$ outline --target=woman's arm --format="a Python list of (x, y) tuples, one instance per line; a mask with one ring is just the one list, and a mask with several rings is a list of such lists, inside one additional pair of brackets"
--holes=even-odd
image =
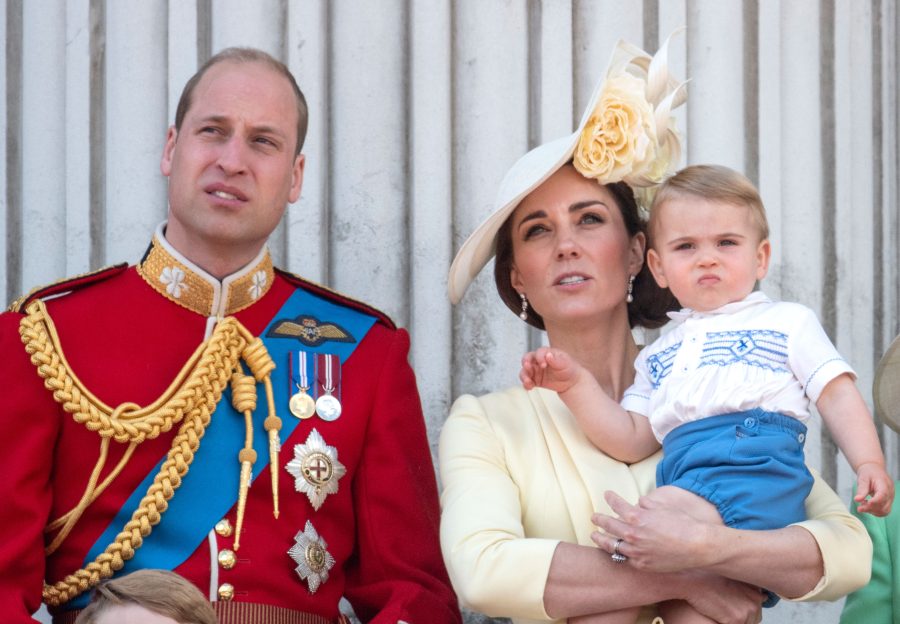
[(503, 447), (485, 413), (480, 399), (466, 395), (456, 400), (441, 431), (439, 449), (439, 463), (442, 486), (441, 499), (442, 510), (440, 531), (442, 551), (453, 586), (463, 605), (487, 615), (549, 620), (543, 605), (544, 584), (558, 540), (525, 537), (519, 489), (510, 476)]
[(613, 493), (607, 493), (607, 500), (620, 518), (596, 514), (595, 521), (607, 534), (596, 533), (594, 539), (606, 552), (612, 552), (616, 537), (626, 540), (618, 549), (629, 557), (629, 564), (645, 570), (662, 571), (681, 569), (703, 569), (768, 589), (792, 600), (835, 600), (868, 582), (872, 544), (861, 523), (849, 513), (835, 493), (814, 472), (815, 482), (806, 503), (809, 520), (781, 529), (765, 531), (748, 531), (700, 522), (686, 511), (688, 503), (677, 507), (665, 506), (644, 498), (634, 507)]
[(629, 607), (652, 604), (671, 599), (685, 599), (699, 611), (717, 622), (730, 623), (759, 622), (762, 594), (755, 587), (727, 579), (719, 575), (700, 572), (662, 573), (639, 570), (631, 566), (613, 563), (607, 553), (595, 548), (560, 542), (553, 556), (544, 593), (544, 605), (549, 616), (559, 618), (606, 612)]
[[(681, 575), (640, 572), (613, 565), (609, 557), (593, 546), (578, 546), (555, 539), (527, 537), (523, 522), (523, 506), (546, 504), (542, 491), (513, 481), (504, 448), (484, 411), (482, 400), (466, 395), (456, 401), (441, 433), (439, 458), (443, 486), (441, 530), (442, 549), (451, 580), (463, 604), (488, 615), (546, 620), (651, 604), (660, 600), (685, 597), (690, 589), (709, 604), (696, 607), (721, 622), (746, 622), (746, 613), (758, 613), (760, 594), (744, 585), (700, 572)], [(512, 406), (519, 418), (526, 419), (527, 404)]]

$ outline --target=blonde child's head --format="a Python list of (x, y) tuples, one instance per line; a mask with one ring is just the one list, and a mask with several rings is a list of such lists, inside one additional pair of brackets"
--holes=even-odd
[(758, 191), (751, 181), (740, 173), (725, 166), (704, 164), (688, 166), (669, 178), (658, 187), (652, 204), (648, 226), (650, 240), (649, 245), (653, 245), (654, 228), (658, 226), (661, 209), (666, 202), (678, 197), (685, 198), (694, 197), (747, 207), (759, 230), (759, 241), (769, 238), (769, 227), (764, 206)]
[(164, 624), (216, 624), (218, 619), (210, 603), (198, 588), (176, 573), (164, 570), (143, 569), (104, 582), (94, 589), (90, 603), (77, 617), (76, 624), (109, 624), (113, 622), (150, 622)]
[(770, 255), (769, 232), (765, 211), (758, 191), (746, 177), (726, 167), (711, 165), (693, 165), (685, 168), (664, 182), (656, 192), (648, 225), (649, 247), (647, 262), (659, 286), (669, 287), (682, 306), (701, 311), (709, 311), (745, 298), (766, 274)]

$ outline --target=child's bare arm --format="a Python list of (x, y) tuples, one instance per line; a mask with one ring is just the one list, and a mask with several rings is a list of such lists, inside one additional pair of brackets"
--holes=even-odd
[(556, 391), (575, 417), (588, 439), (601, 450), (612, 457), (624, 462), (635, 462), (648, 456), (658, 449), (659, 445), (646, 417), (628, 412), (605, 392), (590, 372), (563, 351), (549, 347), (543, 347), (524, 356), (520, 378), (525, 388), (530, 389), (538, 386)]
[(857, 474), (857, 493), (855, 498), (860, 512), (883, 516), (889, 514), (894, 494), (894, 482), (885, 469), (885, 461), (871, 415), (850, 374), (843, 374), (828, 383), (823, 390), (816, 405), (832, 436)]

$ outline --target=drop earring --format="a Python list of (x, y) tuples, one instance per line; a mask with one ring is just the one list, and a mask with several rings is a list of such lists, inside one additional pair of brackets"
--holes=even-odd
[(633, 285), (635, 276), (630, 274), (627, 288), (626, 299), (625, 297), (626, 303), (632, 303), (634, 299), (633, 296)]
[(521, 310), (518, 316), (521, 320), (526, 321), (528, 317), (527, 311), (528, 309), (528, 302), (525, 293), (519, 293), (521, 300)]

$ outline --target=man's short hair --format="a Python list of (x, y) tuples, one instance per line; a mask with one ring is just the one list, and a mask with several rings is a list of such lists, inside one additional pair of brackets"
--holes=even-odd
[(222, 62), (245, 63), (263, 63), (286, 78), (293, 89), (296, 99), (298, 117), (297, 126), (297, 140), (295, 155), (300, 154), (306, 136), (308, 121), (308, 110), (306, 100), (293, 75), (285, 64), (263, 51), (255, 48), (241, 47), (230, 47), (222, 50), (208, 59), (188, 81), (183, 90), (177, 106), (174, 125), (176, 130), (180, 131), (182, 123), (192, 103), (193, 92), (205, 73), (213, 66)]
[(213, 607), (197, 587), (176, 573), (166, 570), (142, 569), (115, 579), (107, 580), (96, 587), (93, 591), (90, 604), (77, 616), (76, 624), (96, 624), (102, 613), (115, 606), (136, 605), (160, 615), (168, 617), (182, 624), (217, 624), (218, 620)]

